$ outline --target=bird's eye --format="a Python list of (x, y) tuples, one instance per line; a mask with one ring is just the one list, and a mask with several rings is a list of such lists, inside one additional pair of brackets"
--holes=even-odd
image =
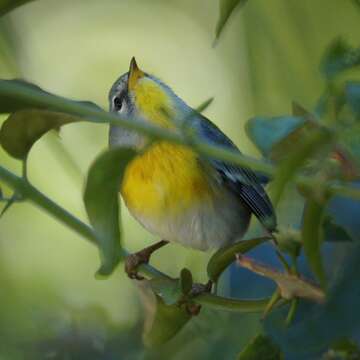
[(120, 97), (115, 97), (113, 101), (114, 105), (114, 109), (117, 111), (120, 111), (122, 107), (123, 101), (124, 100)]

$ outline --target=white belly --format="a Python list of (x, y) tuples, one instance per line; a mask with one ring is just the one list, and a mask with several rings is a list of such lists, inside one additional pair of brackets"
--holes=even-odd
[(240, 239), (247, 230), (251, 214), (247, 208), (242, 205), (238, 199), (232, 194), (226, 192), (212, 203), (206, 206), (198, 204), (179, 215), (166, 214), (166, 217), (159, 218), (143, 217), (139, 214), (131, 213), (147, 230), (165, 240), (182, 244), (184, 246), (202, 250), (215, 249), (227, 245)]

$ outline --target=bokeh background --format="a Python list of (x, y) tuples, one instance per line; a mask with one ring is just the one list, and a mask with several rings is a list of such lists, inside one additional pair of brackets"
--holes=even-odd
[[(217, 45), (213, 47), (215, 28), (219, 12), (217, 0), (198, 0), (37, 0), (17, 9), (0, 19), (0, 78), (24, 78), (54, 93), (75, 99), (92, 101), (107, 109), (107, 93), (115, 79), (126, 71), (131, 57), (135, 56), (141, 68), (159, 77), (174, 89), (179, 96), (195, 107), (211, 96), (215, 100), (205, 113), (247, 154), (259, 156), (244, 131), (245, 120), (255, 115), (278, 115), (289, 112), (292, 99), (312, 109), (324, 86), (318, 67), (323, 52), (334, 38), (341, 36), (357, 45), (360, 10), (351, 0), (271, 0), (250, 0), (245, 7), (233, 15)], [(172, 344), (156, 350), (144, 350), (141, 341), (141, 331), (144, 314), (137, 287), (123, 275), (122, 266), (107, 280), (95, 280), (94, 275), (99, 263), (97, 249), (27, 202), (13, 206), (0, 220), (0, 359), (113, 359), (170, 358), (233, 358), (257, 328), (258, 317), (253, 315), (231, 316), (213, 311), (205, 311), (185, 328)], [(59, 136), (49, 133), (36, 144), (29, 158), (29, 176), (31, 181), (50, 197), (86, 222), (82, 201), (83, 183), (88, 167), (97, 154), (107, 147), (107, 127), (80, 123), (64, 127)], [(171, 245), (158, 252), (152, 259), (153, 264), (168, 274), (176, 276), (182, 267), (189, 267), (199, 282), (206, 279), (206, 262), (210, 255)], [(138, 250), (155, 240), (136, 223), (123, 207), (122, 218), (126, 248), (132, 251)], [(299, 222), (299, 208), (289, 201), (281, 204), (279, 211), (283, 223), (292, 224)], [(1, 150), (0, 162), (14, 171), (20, 172), (20, 163), (11, 159)], [(257, 294), (256, 279), (252, 277), (244, 285), (253, 296)], [(232, 283), (225, 277), (222, 291), (233, 292)], [(235, 272), (241, 282), (247, 280), (246, 273)], [(236, 323), (233, 331), (225, 336), (225, 330)], [(3, 190), (6, 195), (11, 193), (4, 185)]]

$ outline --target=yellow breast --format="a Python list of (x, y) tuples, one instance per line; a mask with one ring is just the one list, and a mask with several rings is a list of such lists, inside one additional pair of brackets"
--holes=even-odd
[(137, 156), (128, 166), (125, 172), (121, 188), (121, 193), (126, 204), (130, 211), (140, 216), (159, 217), (173, 215), (183, 211), (200, 201), (206, 202), (212, 200), (213, 190), (205, 170), (198, 160), (196, 153), (190, 149), (180, 145), (172, 144), (165, 142), (161, 142), (153, 145), (142, 154)]

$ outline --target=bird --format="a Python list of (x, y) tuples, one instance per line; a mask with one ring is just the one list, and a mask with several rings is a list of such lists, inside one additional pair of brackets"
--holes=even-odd
[[(125, 263), (125, 270), (131, 279), (143, 279), (137, 272), (138, 265), (148, 262), (152, 253), (168, 243), (178, 243), (184, 246), (204, 251), (220, 248), (240, 240), (248, 229), (251, 215), (255, 215), (269, 235), (276, 231), (277, 223), (275, 211), (264, 187), (268, 180), (265, 176), (249, 169), (200, 154), (190, 146), (171, 142), (164, 140), (152, 141), (143, 134), (111, 124), (109, 132), (109, 148), (124, 147), (136, 150), (137, 154), (126, 166), (120, 186), (120, 194), (131, 215), (147, 230), (162, 240), (129, 256)], [(184, 134), (184, 129), (191, 130), (192, 135), (201, 141), (240, 153), (235, 144), (211, 121), (188, 105), (167, 85), (156, 77), (141, 70), (133, 56), (130, 63), (129, 71), (120, 76), (111, 87), (109, 94), (110, 112), (136, 121), (140, 121), (155, 125), (177, 134)]]

